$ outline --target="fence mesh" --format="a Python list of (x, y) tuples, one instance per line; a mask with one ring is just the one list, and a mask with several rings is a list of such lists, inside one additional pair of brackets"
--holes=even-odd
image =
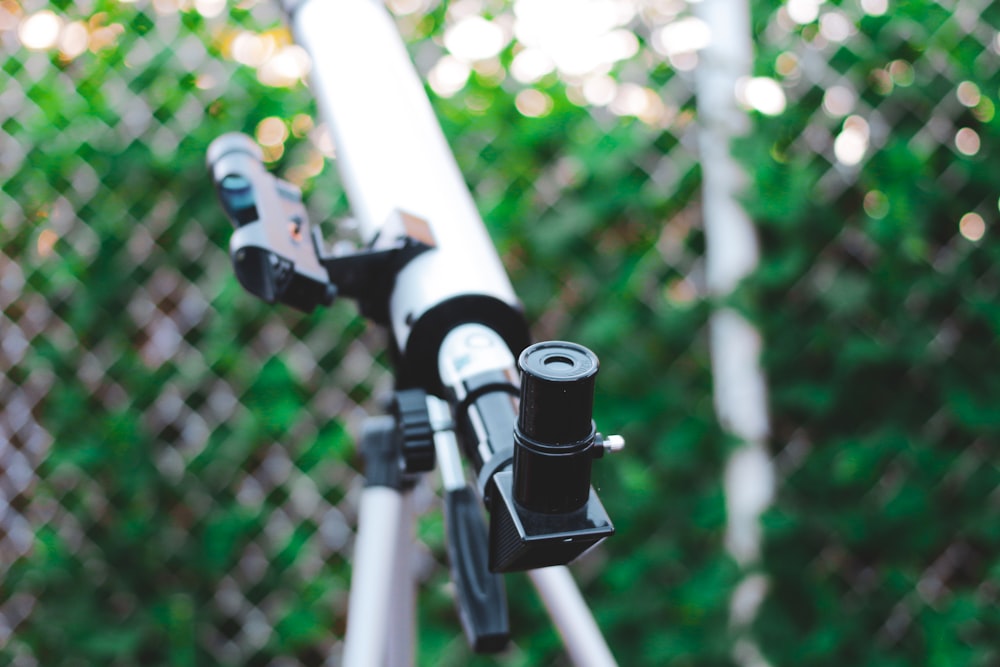
[[(142, 664), (337, 665), (344, 626), (359, 483), (353, 437), (391, 389), (384, 333), (361, 320), (347, 302), (308, 317), (259, 304), (237, 286), (225, 249), (229, 233), (204, 169), (204, 150), (215, 136), (236, 129), (255, 136), (278, 173), (302, 186), (314, 220), (327, 222), (348, 212), (334, 172), (335, 152), (302, 79), (308, 67), (272, 3), (164, 0), (146, 2), (0, 3), (0, 303), (0, 573), (0, 663), (13, 665)], [(997, 273), (989, 240), (998, 205), (989, 167), (997, 90), (998, 10), (983, 1), (888, 8), (878, 0), (838, 4), (796, 1), (755, 10), (758, 75), (741, 93), (757, 124), (745, 145), (763, 244), (762, 269), (744, 292), (767, 341), (780, 485), (763, 564), (772, 584), (756, 629), (761, 649), (776, 664), (857, 659), (873, 664), (995, 662), (998, 472), (990, 447), (997, 434), (989, 351), (995, 335)], [(388, 2), (430, 87), (442, 123), (539, 338), (568, 338), (592, 347), (602, 359), (596, 420), (601, 427), (626, 433), (631, 453), (600, 465), (596, 482), (620, 533), (575, 568), (622, 664), (729, 664), (729, 600), (738, 572), (721, 545), (725, 519), (720, 480), (728, 444), (712, 418), (695, 129), (690, 79), (707, 32), (682, 2), (617, 0), (578, 3)], [(437, 500), (425, 488), (420, 521), (420, 663), (473, 665), (452, 611)], [(498, 660), (507, 665), (565, 664), (556, 639), (523, 578), (509, 577), (515, 646)]]
[[(336, 664), (343, 629), (358, 482), (352, 441), (365, 412), (375, 412), (392, 384), (384, 361), (385, 336), (356, 317), (349, 303), (309, 317), (260, 306), (237, 287), (224, 249), (228, 233), (204, 170), (204, 152), (212, 137), (238, 129), (255, 136), (282, 175), (304, 186), (315, 220), (328, 220), (346, 210), (330, 166), (333, 149), (302, 83), (303, 61), (271, 3), (163, 2), (146, 3), (2, 4), (3, 81), (3, 368), (2, 565), (7, 584), (0, 605), (3, 659), (8, 664)], [(654, 188), (687, 178), (686, 197), (670, 211), (692, 207), (694, 158), (680, 145), (690, 118), (668, 128), (689, 94), (678, 95), (671, 109), (651, 95), (646, 69), (631, 65), (632, 109), (658, 113), (643, 127), (627, 128), (607, 109), (589, 116), (579, 74), (574, 105), (557, 76), (533, 86), (502, 80), (516, 55), (509, 49), (470, 68), (430, 39), (470, 10), (395, 6), (422, 70), (442, 90), (441, 110), (473, 187), (516, 274), (541, 336), (554, 335), (601, 293), (603, 280), (619, 274), (620, 257), (647, 262), (643, 290), (660, 299), (658, 232), (651, 211), (620, 236), (600, 234), (610, 212), (626, 203), (628, 213), (668, 198)], [(450, 605), (439, 514), (432, 509), (421, 518), (421, 653), (453, 665), (470, 661)], [(520, 640), (504, 660), (522, 665), (558, 653), (556, 642), (541, 624), (537, 602), (513, 590)], [(682, 247), (695, 216), (684, 214), (674, 235), (659, 241), (682, 277), (693, 261)], [(630, 16), (621, 16), (603, 29), (634, 52)], [(595, 186), (603, 190), (599, 212), (560, 194)], [(604, 74), (595, 91), (613, 102), (618, 82)], [(447, 89), (448, 66), (469, 78), (461, 91)], [(565, 146), (554, 128), (580, 135)], [(583, 580), (593, 580), (601, 570), (599, 557)], [(606, 312), (597, 333), (618, 323)], [(511, 29), (509, 7), (496, 20)], [(537, 224), (537, 239), (521, 240)]]
[(833, 6), (793, 2), (758, 15), (760, 72), (782, 80), (789, 105), (780, 123), (763, 121), (760, 134), (768, 138), (748, 149), (759, 171), (754, 205), (768, 256), (756, 280), (762, 306), (782, 315), (763, 316), (776, 418), (776, 459), (782, 479), (778, 505), (768, 518), (769, 540), (765, 566), (773, 587), (757, 626), (763, 644), (778, 662), (893, 664), (994, 664), (998, 654), (990, 635), (996, 631), (996, 503), (1000, 472), (988, 444), (996, 439), (995, 411), (985, 405), (996, 392), (987, 357), (995, 339), (996, 249), (993, 235), (998, 202), (994, 176), (999, 15), (994, 4), (977, 2), (898, 4), (870, 0)]
[[(239, 36), (256, 34), (212, 15), (223, 6), (76, 4), (52, 9), (3, 4), (3, 295), (3, 514), (0, 560), (10, 583), (2, 605), (4, 655), (10, 664), (134, 664), (151, 661), (257, 664), (266, 652), (286, 654), (302, 664), (319, 664), (334, 651), (335, 631), (280, 651), (267, 647), (279, 637), (294, 641), (304, 613), (343, 618), (347, 550), (352, 540), (354, 477), (349, 467), (352, 415), (386, 384), (369, 331), (344, 307), (319, 320), (265, 312), (235, 290), (224, 247), (226, 232), (212, 203), (203, 162), (211, 136), (295, 108), (300, 125), (312, 117), (304, 95), (275, 89), (273, 97), (228, 55)], [(278, 17), (274, 8), (262, 5), (235, 14), (246, 25), (270, 25)], [(303, 164), (317, 151), (300, 128), (296, 140)]]

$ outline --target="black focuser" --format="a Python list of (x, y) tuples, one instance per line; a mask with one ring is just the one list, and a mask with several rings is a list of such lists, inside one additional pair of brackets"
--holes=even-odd
[(408, 389), (395, 392), (392, 407), (392, 412), (396, 418), (401, 437), (401, 451), (403, 470), (409, 474), (428, 472), (435, 467), (435, 451), (432, 426), (427, 406), (427, 393), (421, 389)]

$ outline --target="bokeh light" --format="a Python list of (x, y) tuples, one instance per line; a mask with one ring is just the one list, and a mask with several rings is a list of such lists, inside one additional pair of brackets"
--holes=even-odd
[(903, 87), (907, 87), (913, 84), (915, 79), (914, 71), (912, 66), (908, 61), (901, 60), (896, 60), (889, 64), (888, 71), (894, 84)]
[(44, 259), (49, 257), (53, 254), (55, 245), (59, 238), (57, 233), (51, 229), (45, 229), (40, 232), (37, 240), (36, 247), (39, 256)]
[(846, 166), (854, 166), (861, 162), (867, 152), (869, 145), (870, 128), (866, 120), (854, 114), (845, 120), (843, 129), (834, 141), (834, 153), (837, 161)]
[(711, 44), (711, 31), (707, 23), (696, 17), (686, 17), (657, 29), (652, 35), (652, 44), (655, 50), (668, 56), (685, 53), (692, 53), (705, 48)]
[(842, 13), (835, 11), (823, 13), (820, 19), (820, 33), (823, 37), (832, 42), (844, 42), (856, 31), (854, 26), (848, 18)]
[(612, 112), (620, 116), (633, 116), (650, 125), (656, 125), (666, 118), (667, 114), (666, 107), (658, 94), (649, 88), (633, 83), (626, 82), (619, 87), (615, 96), (609, 107)]
[(636, 8), (633, 4), (609, 0), (596, 0), (581, 3), (577, 0), (517, 0), (514, 5), (514, 35), (525, 48), (536, 49), (546, 54), (562, 74), (571, 79), (582, 79), (591, 74), (605, 71), (616, 62), (630, 58), (638, 52), (638, 40), (633, 32), (625, 27), (635, 15)]
[(863, 11), (870, 16), (882, 16), (888, 11), (888, 0), (861, 0), (860, 4)]
[(611, 103), (615, 98), (617, 91), (618, 84), (611, 76), (605, 75), (597, 75), (588, 78), (583, 84), (582, 93), (587, 102), (596, 106), (605, 106)]
[(549, 96), (535, 89), (527, 89), (519, 92), (515, 99), (515, 105), (518, 111), (523, 115), (527, 117), (541, 117), (546, 115), (553, 109), (553, 101)]
[(213, 18), (222, 14), (226, 6), (226, 0), (194, 0), (194, 5), (199, 14), (206, 18)]
[(522, 50), (514, 57), (510, 68), (512, 76), (518, 81), (524, 83), (533, 83), (555, 70), (555, 64), (549, 55), (538, 49), (528, 48)]
[(273, 147), (281, 145), (286, 141), (289, 135), (289, 131), (284, 121), (278, 117), (268, 117), (261, 121), (256, 127), (255, 136), (258, 142), (265, 147)]
[(233, 38), (230, 48), (232, 57), (239, 63), (252, 67), (258, 67), (268, 60), (276, 51), (277, 45), (273, 35), (260, 35), (250, 31), (242, 31)]
[(965, 127), (958, 130), (955, 136), (955, 145), (959, 152), (967, 156), (972, 156), (978, 153), (981, 145), (981, 141), (978, 133), (970, 128)]
[(304, 79), (308, 74), (311, 68), (311, 60), (307, 52), (301, 47), (296, 44), (291, 44), (283, 47), (258, 68), (258, 79), (266, 85), (274, 87), (289, 87)]
[(808, 24), (816, 21), (819, 15), (820, 0), (789, 0), (786, 6), (787, 14), (795, 23), (802, 24)]
[(776, 58), (775, 65), (775, 71), (779, 74), (785, 77), (791, 77), (796, 76), (799, 72), (799, 63), (798, 58), (794, 53), (788, 52), (783, 52)]
[(968, 81), (963, 81), (958, 86), (956, 90), (956, 94), (959, 101), (962, 105), (971, 108), (976, 107), (982, 99), (979, 87), (975, 83)]
[(487, 20), (480, 16), (468, 16), (451, 25), (445, 32), (444, 39), (444, 46), (456, 57), (469, 63), (494, 57), (502, 50), (509, 40), (503, 30), (497, 23)]
[(42, 10), (25, 18), (18, 27), (18, 38), (25, 47), (32, 50), (43, 50), (51, 48), (58, 42), (62, 25), (62, 19), (50, 10)]
[(846, 86), (831, 86), (824, 95), (823, 100), (823, 105), (824, 111), (831, 116), (837, 118), (847, 116), (853, 109), (856, 102), (856, 94)]
[(431, 3), (429, 0), (388, 0), (387, 4), (390, 10), (398, 16), (405, 16), (428, 10)]
[(464, 87), (471, 73), (469, 65), (451, 54), (441, 57), (428, 74), (428, 82), (432, 90), (438, 95), (445, 98), (453, 96)]
[(736, 92), (737, 100), (745, 106), (756, 110), (766, 115), (776, 116), (781, 114), (786, 109), (786, 97), (780, 84), (772, 78), (766, 77), (756, 77), (740, 80), (737, 84)]
[(67, 59), (71, 60), (81, 55), (87, 50), (89, 41), (89, 34), (86, 25), (80, 21), (75, 21), (65, 26), (62, 31), (59, 40), (59, 49), (62, 56)]
[(888, 199), (884, 193), (878, 190), (873, 190), (866, 193), (863, 202), (863, 206), (866, 213), (871, 217), (875, 219), (882, 219), (888, 214), (890, 207)]
[(973, 212), (969, 212), (962, 217), (959, 224), (959, 230), (962, 236), (970, 241), (976, 242), (982, 239), (985, 234), (986, 228), (984, 219), (978, 214)]

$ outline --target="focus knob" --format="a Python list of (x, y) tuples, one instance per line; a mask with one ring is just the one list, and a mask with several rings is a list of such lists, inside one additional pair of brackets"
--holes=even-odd
[(410, 389), (395, 392), (393, 410), (402, 439), (402, 454), (405, 472), (410, 474), (431, 471), (435, 465), (434, 433), (431, 424), (427, 406), (427, 395), (422, 389)]

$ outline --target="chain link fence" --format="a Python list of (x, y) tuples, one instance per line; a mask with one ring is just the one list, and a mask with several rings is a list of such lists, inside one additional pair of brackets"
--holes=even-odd
[[(132, 7), (109, 3), (56, 7), (3, 5), (3, 296), (3, 502), (0, 560), (8, 583), (1, 608), (5, 664), (258, 663), (265, 654), (290, 656), (295, 664), (321, 664), (336, 648), (335, 618), (342, 618), (356, 489), (348, 431), (387, 380), (370, 333), (346, 308), (335, 309), (322, 322), (264, 311), (235, 289), (224, 247), (226, 232), (214, 207), (202, 161), (212, 135), (285, 112), (301, 124), (312, 118), (303, 91), (268, 90), (230, 57), (234, 41), (253, 33), (219, 17), (220, 2), (188, 7), (163, 2)], [(271, 25), (277, 10), (263, 5), (236, 14), (247, 26)], [(324, 636), (296, 637), (309, 614), (321, 614), (332, 630)], [(309, 141), (300, 130), (298, 162), (313, 159)], [(278, 31), (264, 47), (281, 53), (285, 46)]]
[[(257, 303), (237, 286), (225, 249), (229, 233), (204, 168), (204, 150), (215, 136), (238, 129), (254, 136), (277, 171), (302, 187), (315, 222), (348, 214), (334, 171), (335, 152), (303, 83), (309, 61), (292, 43), (274, 3), (162, 0), (151, 2), (0, 3), (0, 328), (0, 665), (160, 664), (337, 665), (344, 629), (358, 480), (353, 437), (391, 391), (385, 336), (343, 302), (310, 317)], [(995, 382), (990, 376), (997, 278), (990, 237), (998, 206), (990, 168), (997, 89), (997, 9), (982, 2), (890, 8), (878, 0), (839, 4), (798, 1), (754, 8), (758, 75), (739, 91), (756, 124), (742, 148), (752, 183), (749, 207), (761, 224), (762, 268), (734, 300), (763, 327), (772, 394), (779, 499), (765, 522), (764, 570), (771, 584), (754, 629), (761, 650), (773, 664), (861, 661), (866, 664), (990, 664), (995, 661), (997, 517)], [(462, 167), (539, 338), (566, 338), (587, 344), (603, 359), (595, 419), (602, 428), (625, 432), (631, 452), (600, 467), (596, 482), (620, 533), (574, 568), (621, 664), (730, 664), (730, 597), (740, 574), (722, 547), (726, 519), (720, 479), (729, 445), (712, 415), (697, 152), (691, 76), (710, 31), (680, 1), (587, 2), (390, 1)], [(523, 578), (508, 577), (515, 643), (498, 661), (469, 656), (451, 605), (440, 513), (429, 484), (420, 501), (420, 664), (566, 664), (553, 631)]]
[[(229, 234), (204, 170), (204, 150), (216, 135), (238, 129), (255, 136), (278, 171), (304, 188), (314, 220), (331, 220), (347, 211), (330, 165), (335, 151), (301, 82), (309, 66), (269, 3), (163, 2), (146, 3), (3, 4), (0, 25), (5, 58), (2, 77), (3, 357), (0, 551), (5, 583), (0, 601), (1, 661), (12, 665), (165, 664), (336, 665), (343, 635), (358, 481), (352, 437), (390, 391), (383, 334), (358, 318), (348, 303), (308, 317), (258, 304), (237, 287), (224, 248)], [(619, 331), (644, 305), (613, 308), (607, 280), (654, 303), (673, 299), (690, 310), (697, 287), (687, 279), (698, 261), (686, 241), (697, 225), (695, 161), (690, 152), (690, 92), (665, 65), (634, 60), (643, 19), (625, 3), (594, 4), (597, 34), (585, 25), (581, 40), (604, 35), (606, 54), (581, 64), (579, 47), (553, 60), (543, 34), (533, 59), (508, 43), (517, 24), (509, 7), (454, 3), (447, 8), (392, 5), (437, 98), (443, 121), (541, 337), (578, 336), (597, 348), (617, 348)], [(452, 609), (437, 501), (426, 491), (421, 521), (421, 661), (472, 665)], [(510, 578), (516, 644), (502, 659), (507, 665), (560, 661), (558, 643), (522, 578)], [(460, 56), (438, 44), (445, 29), (485, 12), (503, 32), (496, 54)], [(578, 574), (597, 596), (642, 583), (639, 570), (614, 583), (606, 551), (584, 561)], [(602, 621), (649, 641), (634, 615), (655, 618), (667, 602), (653, 599), (631, 609), (621, 601), (596, 610)], [(653, 407), (638, 408), (611, 394), (605, 412), (608, 423), (650, 422)], [(627, 384), (642, 359), (637, 350), (607, 368), (608, 386)], [(606, 484), (622, 488), (653, 483), (639, 458)], [(634, 532), (630, 544), (676, 542), (676, 536)], [(634, 515), (649, 526), (658, 513), (652, 506)], [(655, 330), (636, 341), (649, 351)], [(677, 348), (671, 362), (693, 363)]]
[(788, 111), (758, 126), (764, 140), (747, 142), (757, 176), (753, 207), (765, 243), (765, 260), (754, 282), (765, 336), (776, 426), (776, 461), (781, 479), (778, 503), (769, 516), (765, 564), (772, 586), (756, 628), (769, 657), (782, 664), (996, 664), (997, 506), (1000, 475), (993, 449), (997, 431), (992, 355), (996, 338), (997, 249), (994, 236), (998, 207), (995, 161), (1000, 13), (990, 2), (905, 3), (864, 0), (840, 5), (794, 1), (757, 13), (760, 72), (782, 81)]

